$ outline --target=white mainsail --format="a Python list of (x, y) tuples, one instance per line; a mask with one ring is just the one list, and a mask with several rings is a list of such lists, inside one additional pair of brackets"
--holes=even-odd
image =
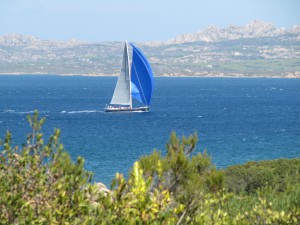
[(117, 82), (112, 99), (110, 104), (123, 105), (128, 105), (132, 106), (131, 92), (130, 89), (131, 89), (130, 84), (130, 74), (129, 61), (128, 48), (127, 41), (125, 44), (123, 58), (122, 66), (121, 70), (120, 75)]

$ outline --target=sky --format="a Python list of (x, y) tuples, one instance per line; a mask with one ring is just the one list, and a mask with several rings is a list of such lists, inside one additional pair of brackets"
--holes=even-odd
[(215, 25), (222, 28), (232, 25), (244, 25), (256, 19), (272, 23), (276, 27), (283, 27), (290, 28), (294, 25), (300, 25), (300, 0), (188, 0), (0, 0), (0, 35), (15, 33), (32, 35), (42, 39), (65, 40), (73, 39), (96, 42), (109, 41), (122, 41), (127, 40), (140, 42), (141, 41), (165, 41), (184, 33), (192, 33), (206, 28), (210, 25)]

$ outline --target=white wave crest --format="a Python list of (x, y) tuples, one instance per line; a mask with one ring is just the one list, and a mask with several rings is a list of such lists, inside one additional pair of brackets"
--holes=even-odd
[(83, 110), (81, 111), (71, 111), (67, 112), (65, 111), (61, 111), (69, 114), (87, 113), (95, 113), (100, 111), (94, 110)]

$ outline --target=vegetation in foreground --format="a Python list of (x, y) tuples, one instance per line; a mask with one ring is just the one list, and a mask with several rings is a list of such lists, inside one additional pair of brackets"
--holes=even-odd
[(20, 148), (11, 146), (11, 135), (8, 131), (5, 138), (0, 145), (0, 224), (300, 224), (300, 159), (284, 159), (259, 162), (250, 162), (244, 165), (231, 166), (224, 170), (218, 170), (211, 164), (211, 159), (207, 153), (195, 153), (196, 144), (198, 140), (196, 134), (180, 139), (172, 132), (164, 156), (157, 150), (134, 163), (127, 180), (117, 173), (109, 192), (101, 192), (96, 185), (91, 183), (92, 174), (84, 169), (84, 158), (78, 157), (77, 162), (73, 162), (59, 141), (60, 130), (56, 129), (48, 142), (44, 141), (41, 127), (46, 119), (38, 119), (38, 112), (31, 116), (27, 117), (33, 132), (27, 136), (27, 142)]

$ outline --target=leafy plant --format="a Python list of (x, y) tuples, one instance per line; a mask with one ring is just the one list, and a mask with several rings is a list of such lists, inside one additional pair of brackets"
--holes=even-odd
[(216, 169), (206, 151), (196, 153), (197, 134), (179, 139), (173, 132), (163, 154), (159, 151), (154, 151), (151, 155), (141, 157), (133, 166), (127, 180), (121, 174), (117, 173), (110, 190), (103, 191), (95, 184), (91, 184), (92, 173), (84, 170), (84, 158), (78, 157), (74, 163), (59, 141), (60, 132), (57, 128), (46, 143), (40, 130), (46, 119), (39, 119), (37, 110), (33, 116), (28, 116), (28, 121), (32, 130), (22, 148), (11, 146), (12, 134), (7, 132), (4, 141), (0, 143), (0, 224), (6, 225), (15, 224), (146, 224), (218, 224), (299, 224), (300, 218), (300, 196), (299, 159), (285, 159), (256, 162), (250, 162), (246, 164), (228, 167), (225, 171)]

